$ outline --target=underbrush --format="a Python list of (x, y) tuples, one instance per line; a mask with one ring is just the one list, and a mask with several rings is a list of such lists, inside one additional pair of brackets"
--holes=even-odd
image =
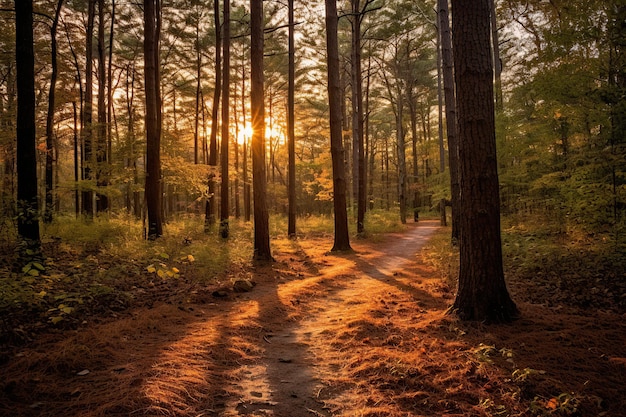
[[(616, 312), (622, 314), (626, 311), (626, 251), (623, 245), (616, 243), (609, 235), (586, 234), (573, 230), (565, 232), (561, 227), (529, 222), (514, 221), (505, 218), (502, 230), (503, 258), (507, 283), (515, 299), (532, 303), (550, 306), (567, 306), (581, 308), (591, 308)], [(450, 227), (439, 231), (430, 242), (424, 253), (425, 259), (439, 270), (451, 286), (456, 287), (459, 269), (458, 248), (450, 245)]]
[[(238, 278), (247, 276), (252, 266), (254, 224), (238, 219), (229, 219), (230, 238), (226, 239), (219, 237), (217, 224), (205, 234), (203, 218), (198, 216), (181, 216), (164, 224), (164, 235), (154, 241), (145, 240), (141, 222), (129, 216), (113, 214), (87, 222), (70, 217), (57, 217), (54, 222), (42, 228), (42, 250), (46, 261), (32, 263), (19, 273), (12, 272), (10, 267), (13, 251), (9, 246), (0, 250), (0, 257), (4, 258), (0, 268), (0, 346), (28, 341), (40, 330), (76, 328), (91, 319), (99, 320), (105, 317), (115, 317), (132, 306), (151, 305), (156, 302), (175, 302), (200, 288), (227, 285)], [(298, 238), (327, 236), (330, 242), (334, 227), (333, 218), (326, 216), (309, 216), (297, 218)], [(381, 234), (403, 229), (396, 213), (368, 212), (367, 239), (374, 239)], [(274, 214), (270, 220), (270, 228), (273, 250), (281, 250), (282, 240), (286, 239), (287, 218)], [(357, 234), (351, 221), (351, 233), (354, 238)]]

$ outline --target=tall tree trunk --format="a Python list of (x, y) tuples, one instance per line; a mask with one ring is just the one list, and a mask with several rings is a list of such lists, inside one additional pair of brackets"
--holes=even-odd
[[(86, 37), (86, 48), (85, 59), (86, 63), (85, 78), (85, 91), (83, 108), (81, 122), (81, 139), (83, 152), (81, 152), (83, 168), (83, 175), (82, 176), (84, 180), (91, 180), (93, 176), (92, 172), (94, 168), (93, 153), (93, 38), (96, 0), (88, 0), (88, 11)], [(90, 188), (82, 192), (83, 215), (88, 220), (93, 218), (93, 190)]]
[(16, 36), (17, 105), (17, 170), (18, 184), (17, 189), (18, 233), (24, 244), (24, 250), (20, 255), (32, 258), (29, 251), (40, 249), (40, 238), (37, 190), (37, 170), (36, 151), (34, 65), (33, 12), (32, 0), (15, 0)]
[(457, 244), (460, 234), (459, 229), (461, 220), (460, 217), (461, 213), (459, 204), (460, 200), (459, 167), (459, 147), (457, 135), (457, 122), (454, 77), (454, 66), (451, 35), (450, 30), (448, 0), (438, 0), (438, 9), (439, 27), (441, 39), (442, 61), (445, 107), (446, 127), (451, 188), (452, 224), (452, 231), (451, 235), (453, 243)]
[[(107, 84), (107, 131), (106, 135), (107, 149), (107, 180), (110, 181), (112, 157), (112, 130), (115, 118), (114, 116), (113, 95), (113, 57), (114, 37), (116, 17), (116, 5), (115, 0), (111, 0), (110, 31), (109, 35), (108, 48)], [(117, 124), (115, 121), (116, 131), (116, 136), (118, 136)], [(108, 209), (110, 209), (110, 199), (108, 205)]]
[(145, 188), (148, 217), (148, 227), (147, 238), (153, 240), (162, 235), (162, 200), (160, 154), (160, 134), (161, 126), (160, 85), (159, 67), (160, 63), (159, 52), (160, 22), (160, 0), (144, 0), (144, 43), (146, 114), (145, 118), (146, 128), (146, 179)]
[(103, 212), (108, 210), (108, 196), (104, 193), (100, 192), (102, 188), (108, 186), (108, 169), (107, 165), (108, 161), (107, 152), (107, 118), (106, 95), (106, 78), (105, 45), (104, 4), (104, 0), (98, 0), (98, 93), (98, 117), (96, 155), (97, 162), (96, 171), (97, 183), (99, 190), (97, 197), (97, 212)]
[(488, 0), (452, 0), (453, 20), (453, 39), (459, 135), (460, 173), (462, 219), (460, 241), (460, 268), (458, 289), (453, 309), (461, 319), (484, 321), (510, 321), (518, 315), (517, 307), (510, 297), (504, 280), (500, 226), (500, 205), (497, 169), (492, 60), (490, 44), (490, 9)]
[(444, 95), (442, 83), (442, 62), (441, 41), (441, 37), (439, 27), (439, 23), (437, 26), (438, 32), (436, 45), (437, 49), (437, 88), (438, 110), (438, 127), (439, 149), (440, 172), (443, 173), (445, 170), (445, 154), (443, 125), (443, 102), (444, 104), (443, 95)]
[(344, 161), (344, 150), (342, 140), (342, 116), (341, 105), (342, 97), (339, 64), (338, 31), (338, 20), (336, 0), (325, 0), (325, 15), (327, 50), (328, 94), (329, 100), (331, 153), (333, 172), (333, 192), (335, 233), (332, 251), (344, 251), (351, 250), (349, 238), (346, 195), (346, 179)]
[(203, 107), (200, 101), (202, 90), (201, 92), (202, 81), (201, 77), (202, 63), (202, 56), (200, 44), (200, 25), (199, 2), (196, 5), (196, 13), (198, 13), (196, 22), (195, 33), (196, 37), (195, 41), (196, 63), (196, 81), (195, 104), (194, 127), (194, 164), (199, 164), (199, 135), (201, 111), (201, 106)]
[(403, 121), (404, 117), (404, 100), (402, 92), (400, 88), (397, 88), (397, 103), (396, 126), (397, 151), (398, 155), (398, 199), (400, 211), (400, 219), (402, 224), (405, 224), (407, 220), (407, 185), (406, 181), (407, 177), (406, 172), (406, 151), (405, 134)]
[(230, 45), (231, 41), (230, 36), (230, 0), (224, 0), (223, 31), (223, 69), (222, 92), (222, 101), (221, 150), (220, 154), (221, 164), (221, 174), (220, 227), (220, 234), (222, 238), (229, 238), (229, 216), (230, 212), (229, 185), (229, 157), (230, 127), (230, 118), (229, 114), (230, 108)]
[(295, 139), (295, 38), (294, 34), (295, 30), (294, 9), (294, 0), (288, 0), (289, 45), (288, 74), (288, 114), (287, 118), (288, 148), (288, 224), (288, 236), (294, 238), (296, 235), (296, 194)]
[(211, 116), (211, 131), (209, 147), (209, 163), (210, 171), (208, 181), (208, 196), (205, 208), (205, 232), (208, 232), (212, 226), (216, 224), (216, 201), (215, 178), (217, 166), (217, 131), (219, 122), (218, 117), (218, 113), (221, 94), (222, 76), (221, 58), (222, 42), (220, 16), (219, 0), (214, 0), (214, 15), (215, 37), (215, 84)]
[(252, 138), (252, 158), (254, 213), (254, 259), (267, 261), (272, 260), (269, 235), (269, 216), (266, 197), (265, 137), (264, 90), (263, 57), (264, 45), (263, 0), (250, 0), (251, 58), (251, 116), (253, 133)]
[[(246, 134), (244, 136), (243, 151), (242, 149), (243, 157), (243, 184), (244, 200), (244, 218), (248, 223), (251, 219), (251, 188), (248, 171), (248, 157), (250, 152), (249, 139)], [(242, 72), (241, 80), (242, 88), (241, 86), (242, 95), (241, 102), (242, 118), (244, 125), (244, 129), (245, 129), (247, 117), (246, 114), (246, 85), (245, 58), (242, 54), (242, 66), (241, 64)]]
[[(74, 167), (74, 181), (76, 185), (80, 179), (79, 168), (79, 137), (78, 133), (79, 129), (78, 124), (78, 111), (76, 101), (72, 101), (73, 115), (73, 145)], [(77, 187), (74, 192), (75, 208), (75, 215), (77, 219), (80, 215), (80, 193)]]
[(59, 0), (57, 6), (53, 23), (50, 30), (51, 42), (51, 64), (52, 68), (51, 75), (49, 92), (48, 107), (46, 122), (46, 158), (45, 181), (45, 206), (43, 218), (45, 223), (51, 223), (53, 218), (54, 195), (53, 190), (53, 166), (54, 160), (53, 133), (56, 85), (58, 72), (57, 57), (57, 41), (56, 37), (60, 14), (64, 0)]
[[(78, 218), (81, 212), (80, 199), (81, 194), (79, 184), (79, 180), (83, 179), (83, 172), (81, 162), (83, 159), (83, 148), (82, 141), (84, 125), (81, 124), (79, 129), (78, 120), (74, 120), (74, 158), (75, 184), (75, 213)], [(80, 116), (82, 121), (84, 111), (83, 110), (84, 97), (80, 67), (77, 55), (74, 49), (66, 25), (66, 34), (76, 73), (75, 79), (79, 90)], [(73, 102), (74, 117), (77, 119), (77, 107), (76, 102)]]
[(361, 43), (361, 28), (362, 14), (360, 8), (360, 0), (352, 0), (352, 91), (353, 129), (353, 151), (354, 159), (353, 168), (354, 172), (353, 177), (355, 185), (355, 197), (357, 201), (357, 233), (363, 233), (366, 207), (366, 192), (364, 138), (364, 134), (363, 130), (364, 126), (362, 82)]

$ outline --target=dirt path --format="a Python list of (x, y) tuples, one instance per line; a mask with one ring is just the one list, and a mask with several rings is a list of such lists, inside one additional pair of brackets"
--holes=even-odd
[[(215, 297), (214, 289), (198, 288), (164, 303), (138, 310), (110, 322), (42, 338), (0, 369), (4, 379), (0, 384), (0, 416), (267, 416), (290, 417), (323, 416), (452, 416), (527, 415), (531, 405), (547, 415), (578, 415), (555, 412), (565, 398), (585, 415), (618, 415), (624, 408), (626, 373), (623, 361), (626, 330), (621, 317), (583, 317), (556, 313), (539, 306), (523, 306), (524, 318), (514, 326), (484, 327), (479, 324), (461, 324), (444, 313), (452, 298), (451, 290), (416, 254), (437, 228), (435, 221), (408, 225), (408, 232), (388, 236), (378, 242), (354, 241), (355, 254), (326, 253), (332, 242), (326, 238), (283, 242), (275, 251), (277, 262), (240, 273), (237, 278), (247, 278), (258, 284), (251, 292)], [(563, 354), (578, 364), (577, 372), (563, 365)]]

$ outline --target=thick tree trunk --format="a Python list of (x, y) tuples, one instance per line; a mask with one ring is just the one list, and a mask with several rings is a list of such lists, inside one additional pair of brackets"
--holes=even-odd
[(264, 43), (263, 0), (250, 0), (251, 26), (251, 116), (253, 133), (252, 138), (252, 160), (253, 182), (254, 216), (254, 260), (267, 261), (272, 260), (269, 235), (269, 215), (267, 206), (265, 152), (265, 128), (263, 59)]
[(502, 261), (499, 189), (497, 170), (492, 61), (490, 43), (490, 9), (488, 0), (452, 0), (456, 87), (457, 91), (460, 165), (461, 206), (460, 267), (458, 290), (453, 309), (461, 319), (484, 321), (510, 321), (518, 315), (517, 307), (510, 297), (505, 284)]
[(37, 176), (35, 114), (34, 59), (33, 20), (33, 9), (32, 0), (15, 0), (16, 36), (17, 103), (17, 168), (18, 184), (17, 188), (18, 234), (25, 244), (25, 252), (21, 255), (27, 255), (29, 250), (38, 249), (40, 245), (40, 238), (37, 190)]
[(335, 233), (332, 251), (344, 251), (351, 250), (349, 238), (346, 195), (347, 191), (344, 161), (344, 152), (342, 137), (341, 85), (339, 67), (339, 54), (337, 34), (338, 22), (336, 0), (325, 0), (327, 53), (328, 88), (330, 119), (331, 153), (333, 172), (333, 192)]
[(159, 84), (159, 64), (160, 0), (144, 0), (144, 22), (145, 26), (144, 53), (145, 66), (146, 126), (146, 179), (145, 188), (148, 217), (148, 230), (147, 235), (148, 239), (155, 239), (162, 235), (162, 188), (160, 158), (160, 133), (161, 114)]
[(294, 238), (296, 235), (296, 198), (295, 145), (295, 39), (294, 34), (295, 30), (294, 9), (294, 0), (288, 0), (289, 39), (288, 98), (288, 124), (287, 128), (288, 138), (288, 236)]
[(222, 101), (221, 150), (220, 154), (221, 166), (221, 181), (220, 220), (220, 236), (223, 238), (229, 238), (229, 216), (230, 212), (229, 183), (229, 163), (230, 121), (229, 111), (230, 111), (230, 43), (230, 0), (224, 0), (223, 45), (223, 62)]
[(450, 29), (448, 0), (438, 0), (438, 7), (439, 27), (441, 40), (444, 93), (445, 107), (446, 127), (451, 188), (452, 232), (452, 240), (454, 244), (458, 243), (460, 222), (460, 209), (459, 204), (460, 196), (458, 164), (459, 160), (456, 107), (454, 85), (454, 67)]

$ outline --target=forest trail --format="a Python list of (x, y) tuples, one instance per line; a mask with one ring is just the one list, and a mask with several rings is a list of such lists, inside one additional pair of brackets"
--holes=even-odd
[[(135, 309), (103, 324), (86, 324), (79, 330), (45, 335), (0, 368), (4, 378), (0, 393), (0, 416), (266, 416), (289, 417), (324, 416), (490, 416), (507, 409), (508, 415), (526, 416), (531, 404), (549, 415), (578, 415), (552, 413), (564, 397), (581, 409), (623, 410), (626, 378), (623, 345), (626, 328), (619, 317), (587, 317), (550, 311), (543, 307), (523, 305), (524, 318), (513, 326), (483, 326), (479, 324), (463, 324), (445, 313), (452, 300), (452, 291), (419, 255), (419, 250), (438, 228), (436, 221), (407, 224), (407, 230), (372, 240), (353, 240), (354, 253), (327, 253), (333, 242), (327, 237), (283, 242), (275, 251), (276, 262), (235, 272), (233, 278), (245, 278), (257, 283), (250, 293), (215, 293), (216, 288), (195, 288), (149, 307)], [(577, 363), (577, 374), (564, 365), (564, 355)]]

